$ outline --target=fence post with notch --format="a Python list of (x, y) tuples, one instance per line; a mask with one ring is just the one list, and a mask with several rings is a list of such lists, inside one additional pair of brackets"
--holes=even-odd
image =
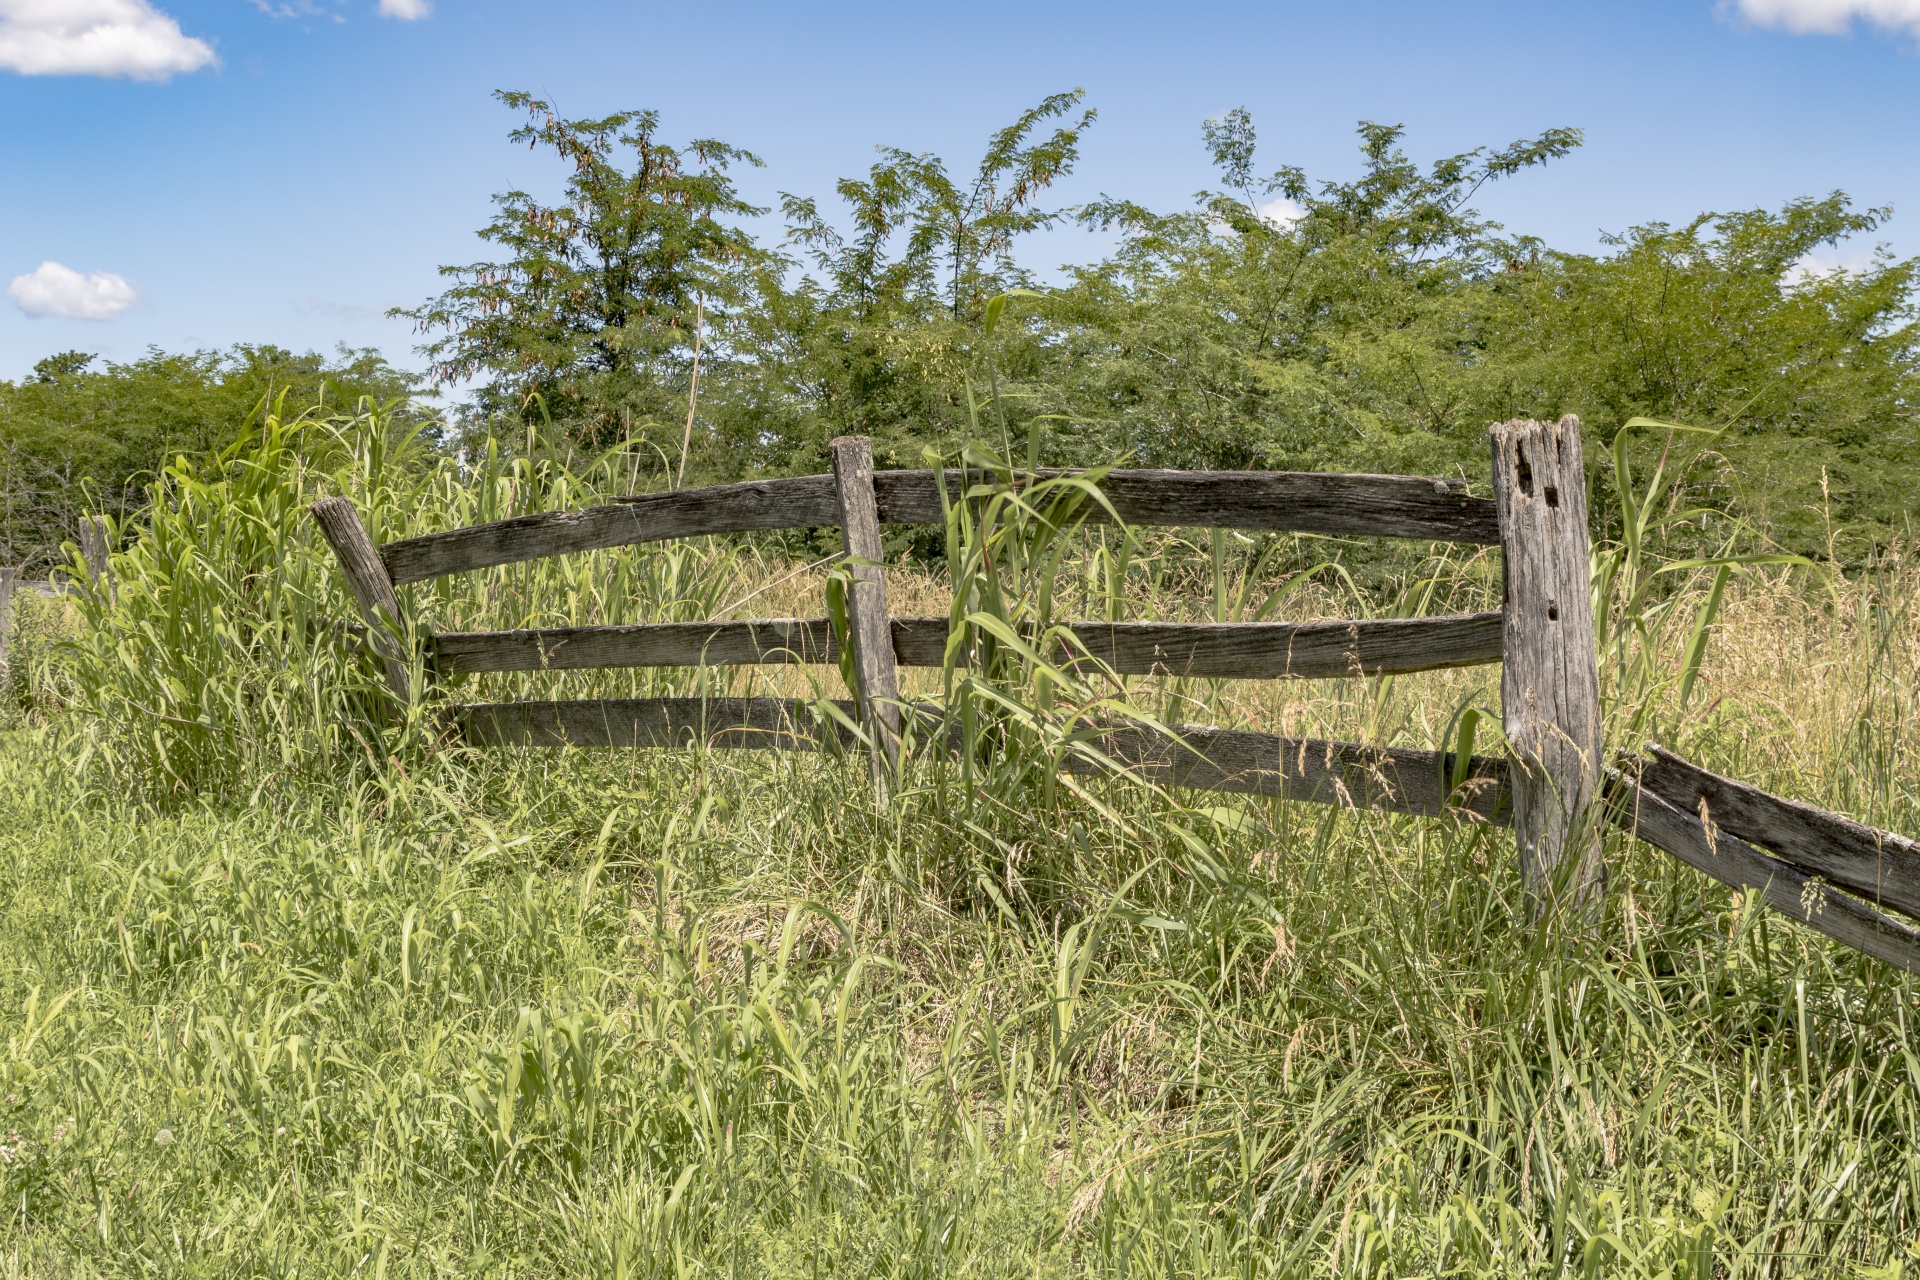
[(411, 701), (410, 665), (402, 642), (406, 632), (393, 582), (351, 500), (345, 497), (329, 497), (313, 502), (309, 509), (339, 563), (368, 629), (368, 640), (381, 660), (388, 684), (403, 706)]
[(79, 532), (80, 549), (90, 582), (100, 589), (111, 599), (114, 591), (110, 559), (111, 541), (109, 518), (103, 514), (82, 517)]
[(1606, 887), (1598, 811), (1603, 747), (1596, 632), (1592, 607), (1585, 473), (1579, 420), (1570, 414), (1554, 423), (1518, 419), (1492, 427), (1493, 478), (1504, 567), (1502, 702), (1505, 732), (1513, 753), (1513, 823), (1531, 919), (1537, 921), (1564, 908), (1596, 920)]
[(851, 562), (846, 600), (855, 682), (854, 694), (860, 719), (872, 741), (872, 765), (876, 785), (883, 788), (899, 762), (900, 718), (898, 675), (888, 608), (871, 445), (868, 437), (837, 437), (830, 445), (835, 489), (840, 512), (845, 553)]
[(18, 568), (0, 568), (0, 668), (5, 668), (8, 663), (13, 614), (12, 599), (20, 571)]

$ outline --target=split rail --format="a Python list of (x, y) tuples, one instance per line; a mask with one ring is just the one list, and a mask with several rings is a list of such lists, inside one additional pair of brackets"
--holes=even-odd
[[(1076, 643), (1113, 673), (1241, 679), (1369, 677), (1499, 662), (1507, 759), (1192, 726), (1115, 726), (1098, 740), (1105, 758), (1164, 784), (1512, 825), (1532, 916), (1594, 913), (1605, 891), (1600, 832), (1609, 820), (1733, 887), (1762, 890), (1775, 909), (1879, 958), (1920, 973), (1920, 931), (1878, 908), (1920, 915), (1920, 850), (1911, 842), (1713, 775), (1655, 748), (1623, 769), (1605, 768), (1589, 560), (1587, 491), (1578, 420), (1512, 421), (1491, 429), (1493, 498), (1473, 496), (1462, 479), (1289, 472), (1105, 471), (1096, 480), (1107, 505), (1087, 508), (1088, 521), (1464, 542), (1500, 546), (1505, 573), (1500, 610), (1430, 618), (1291, 623), (1074, 622)], [(882, 567), (881, 525), (941, 523), (969, 477), (957, 471), (875, 471), (867, 439), (846, 436), (831, 443), (832, 473), (635, 496), (585, 510), (537, 513), (375, 546), (348, 498), (321, 499), (311, 509), (355, 596), (391, 690), (404, 703), (413, 697), (401, 588), (438, 577), (560, 555), (687, 537), (838, 525), (847, 559), (847, 633), (854, 697), (840, 709), (857, 734), (804, 698), (665, 698), (471, 703), (450, 708), (453, 729), (470, 746), (811, 748), (867, 743), (878, 782), (891, 775), (905, 727), (898, 669), (945, 664), (949, 618), (891, 616)], [(839, 662), (843, 640), (827, 617), (425, 634), (421, 667), (430, 674)], [(1089, 772), (1095, 760), (1069, 757), (1064, 767)]]

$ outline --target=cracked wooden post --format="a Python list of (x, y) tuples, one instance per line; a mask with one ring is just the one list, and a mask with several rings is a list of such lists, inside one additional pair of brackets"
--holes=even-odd
[(9, 660), (10, 641), (13, 621), (12, 600), (19, 574), (19, 568), (0, 568), (0, 669), (7, 667)]
[(1515, 419), (1491, 428), (1493, 474), (1504, 566), (1502, 701), (1505, 732), (1517, 766), (1513, 771), (1514, 827), (1530, 917), (1537, 921), (1565, 909), (1597, 921), (1605, 890), (1598, 805), (1603, 751), (1596, 634), (1592, 606), (1585, 474), (1579, 420), (1571, 414), (1554, 423)]
[(336, 557), (369, 631), (368, 638), (383, 665), (387, 681), (403, 707), (411, 701), (410, 666), (403, 643), (406, 632), (393, 583), (350, 499), (334, 496), (311, 503), (309, 510)]
[(838, 437), (829, 445), (846, 555), (853, 561), (846, 599), (855, 678), (853, 692), (863, 726), (868, 730), (872, 742), (871, 764), (875, 783), (883, 798), (900, 756), (900, 718), (898, 676), (888, 609), (872, 455), (868, 437)]
[(109, 517), (103, 515), (82, 517), (79, 532), (80, 547), (90, 581), (102, 588), (110, 600), (115, 593), (110, 561), (111, 541)]

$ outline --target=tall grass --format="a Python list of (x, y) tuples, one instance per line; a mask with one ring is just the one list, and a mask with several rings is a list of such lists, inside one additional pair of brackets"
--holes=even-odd
[[(1914, 984), (1648, 851), (1612, 838), (1611, 916), (1596, 946), (1548, 950), (1524, 927), (1512, 843), (1493, 830), (1088, 779), (1049, 788), (1050, 764), (1093, 715), (1141, 715), (1437, 746), (1497, 704), (1493, 669), (1306, 685), (1111, 679), (1058, 659), (1043, 641), (1063, 616), (1302, 616), (1472, 608), (1498, 591), (1489, 558), (1418, 548), (1343, 577), (1338, 542), (1177, 538), (1074, 527), (1090, 496), (1069, 486), (1015, 495), (1004, 452), (980, 457), (979, 503), (954, 505), (945, 566), (888, 569), (896, 609), (955, 617), (955, 661), (908, 687), (974, 707), (969, 751), (913, 756), (884, 809), (851, 759), (711, 751), (461, 753), (437, 741), (428, 704), (396, 723), (341, 620), (350, 608), (299, 511), (320, 492), (351, 492), (379, 540), (550, 505), (582, 506), (626, 484), (625, 460), (488, 455), (464, 470), (407, 457), (374, 416), (349, 425), (281, 424), (207, 468), (178, 468), (118, 565), (119, 596), (93, 598), (69, 668), (85, 714), (15, 734), (0, 758), (0, 1264), (19, 1274), (1413, 1276), (1897, 1274), (1920, 1231)], [(1891, 551), (1851, 578), (1782, 565), (1665, 567), (1653, 526), (1634, 556), (1614, 543), (1608, 681), (1615, 744), (1654, 732), (1711, 764), (1899, 830), (1920, 831), (1920, 565)], [(413, 590), (415, 621), (438, 628), (695, 616), (823, 612), (828, 572), (809, 551), (746, 543), (645, 548), (496, 570)], [(748, 688), (837, 693), (831, 670), (492, 676), (430, 697)]]
[[(182, 458), (165, 470), (125, 549), (114, 557), (112, 592), (97, 583), (79, 597), (85, 617), (68, 671), (93, 734), (92, 753), (115, 785), (148, 796), (249, 796), (296, 780), (325, 784), (433, 753), (437, 735), (433, 699), (396, 720), (366, 655), (357, 612), (306, 508), (317, 497), (343, 493), (353, 499), (376, 543), (528, 512), (589, 505), (627, 489), (633, 469), (623, 453), (577, 461), (530, 434), (528, 451), (509, 458), (492, 442), (472, 467), (433, 457), (379, 408), (348, 419), (287, 418), (271, 413), (225, 452), (200, 462)], [(739, 583), (751, 553), (739, 548), (673, 546), (638, 555), (594, 554), (442, 580), (411, 591), (409, 622), (422, 630), (707, 617)], [(627, 676), (627, 684), (673, 685), (681, 678), (665, 673)]]

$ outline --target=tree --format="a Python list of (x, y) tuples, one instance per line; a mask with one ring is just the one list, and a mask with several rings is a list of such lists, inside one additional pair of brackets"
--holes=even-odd
[(815, 199), (782, 193), (789, 241), (806, 252), (824, 280), (803, 279), (784, 301), (789, 328), (784, 345), (797, 357), (792, 385), (818, 424), (803, 447), (811, 457), (829, 434), (854, 430), (876, 437), (877, 454), (903, 465), (917, 465), (920, 445), (942, 439), (964, 423), (965, 384), (978, 359), (973, 337), (987, 298), (1033, 282), (1015, 254), (1022, 238), (1061, 221), (1069, 211), (1042, 206), (1044, 195), (1077, 162), (1080, 139), (1098, 116), (1077, 89), (1049, 96), (991, 135), (970, 179), (956, 179), (939, 156), (885, 146), (866, 177), (841, 179), (835, 190), (847, 208), (848, 228), (843, 233), (822, 214)]
[(670, 419), (685, 411), (697, 349), (708, 366), (727, 359), (739, 309), (754, 295), (754, 271), (767, 257), (735, 220), (764, 213), (739, 197), (728, 171), (735, 165), (762, 163), (747, 151), (707, 138), (676, 147), (658, 141), (659, 116), (653, 111), (626, 110), (598, 119), (560, 119), (548, 102), (518, 91), (495, 93), (500, 103), (528, 117), (509, 140), (548, 150), (571, 167), (562, 202), (550, 205), (516, 189), (493, 198), (499, 212), (478, 235), (505, 250), (505, 260), (440, 268), (455, 286), (419, 308), (391, 313), (413, 320), (421, 333), (444, 335), (422, 348), (439, 386), (480, 379), (478, 402), (484, 419), (537, 412), (534, 401), (589, 440), (606, 440), (619, 424)]
[[(993, 134), (970, 182), (956, 182), (939, 156), (884, 147), (867, 180), (843, 179), (835, 189), (851, 209), (854, 233), (850, 242), (824, 220), (812, 199), (782, 194), (792, 240), (807, 247), (830, 281), (836, 300), (870, 314), (877, 303), (940, 296), (952, 318), (976, 318), (987, 297), (1026, 277), (1012, 255), (1018, 238), (1059, 222), (1065, 211), (1038, 208), (1039, 197), (1077, 162), (1079, 139), (1098, 116), (1091, 107), (1041, 141), (1029, 141), (1035, 129), (1047, 121), (1070, 116), (1085, 98), (1082, 89), (1051, 95)], [(900, 257), (888, 260), (889, 239), (904, 228), (908, 234)]]
[[(1560, 128), (1497, 150), (1477, 149), (1419, 168), (1400, 151), (1401, 127), (1364, 122), (1359, 127), (1363, 165), (1358, 179), (1312, 185), (1298, 168), (1286, 167), (1261, 180), (1252, 174), (1256, 140), (1251, 116), (1239, 109), (1203, 126), (1203, 138), (1229, 190), (1201, 192), (1192, 211), (1162, 216), (1131, 202), (1103, 197), (1079, 212), (1085, 224), (1123, 232), (1122, 245), (1112, 259), (1074, 271), (1072, 283), (1045, 304), (1064, 378), (1054, 388), (1037, 388), (1034, 403), (1077, 425), (1057, 431), (1055, 451), (1093, 458), (1116, 443), (1140, 461), (1182, 466), (1449, 468), (1484, 430), (1462, 385), (1472, 333), (1471, 290), (1517, 253), (1468, 203), (1485, 184), (1563, 156), (1579, 144), (1579, 132)], [(1260, 200), (1277, 193), (1295, 204), (1299, 216), (1283, 219), (1262, 211)]]
[[(1913, 306), (1920, 265), (1881, 254), (1860, 271), (1809, 272), (1808, 254), (1876, 231), (1888, 211), (1854, 209), (1844, 194), (1630, 230), (1598, 255), (1559, 253), (1480, 219), (1469, 202), (1484, 185), (1567, 154), (1580, 140), (1570, 129), (1417, 167), (1401, 153), (1399, 128), (1362, 123), (1360, 177), (1314, 186), (1295, 168), (1256, 178), (1253, 120), (1238, 110), (1202, 129), (1226, 190), (1201, 193), (1195, 211), (1163, 216), (1118, 199), (1093, 203), (1080, 216), (1124, 232), (1120, 250), (1044, 301), (1053, 361), (1027, 389), (1032, 410), (1058, 414), (1048, 456), (1094, 461), (1118, 451), (1164, 465), (1287, 467), (1485, 473), (1485, 427), (1496, 420), (1578, 413), (1600, 447), (1634, 415), (1726, 429), (1695, 480), (1721, 485), (1771, 538), (1802, 552), (1823, 553), (1830, 525), (1844, 526), (1842, 553), (1900, 530), (1909, 496), (1920, 484), (1920, 317)], [(1278, 192), (1295, 203), (1297, 217), (1271, 217), (1260, 201)]]
[[(728, 172), (753, 156), (715, 141), (666, 147), (651, 112), (567, 122), (526, 94), (499, 95), (530, 121), (511, 136), (569, 160), (567, 199), (554, 207), (510, 191), (483, 236), (505, 250), (504, 261), (444, 269), (456, 287), (411, 315), (430, 334), (437, 379), (482, 379), (481, 405), (493, 416), (548, 412), (593, 441), (659, 420), (672, 450), (696, 426), (693, 473), (716, 478), (822, 470), (826, 440), (845, 431), (871, 435), (883, 464), (908, 466), (975, 429), (978, 395), (991, 388), (1014, 433), (1039, 425), (1050, 462), (1445, 472), (1483, 478), (1489, 422), (1579, 412), (1599, 446), (1635, 414), (1729, 428), (1717, 441), (1720, 480), (1746, 486), (1745, 508), (1798, 550), (1815, 549), (1829, 514), (1873, 537), (1894, 530), (1920, 478), (1915, 422), (1920, 266), (1883, 255), (1861, 272), (1807, 273), (1808, 253), (1878, 229), (1885, 210), (1854, 211), (1843, 195), (1632, 230), (1595, 255), (1561, 253), (1482, 218), (1473, 203), (1486, 186), (1569, 155), (1582, 141), (1572, 128), (1416, 164), (1399, 125), (1360, 122), (1358, 174), (1316, 182), (1292, 165), (1262, 175), (1253, 117), (1239, 108), (1200, 127), (1220, 180), (1188, 209), (1165, 214), (1107, 196), (1074, 211), (1048, 203), (1095, 118), (1078, 90), (1048, 97), (990, 136), (976, 165), (957, 171), (935, 154), (885, 146), (867, 173), (838, 182), (839, 217), (809, 197), (782, 193), (792, 259), (756, 245)], [(1072, 269), (1064, 288), (1038, 288), (1022, 257), (1031, 234), (1070, 216), (1121, 235), (1107, 260)], [(990, 297), (1027, 289), (986, 342), (979, 321)], [(689, 412), (695, 351), (701, 351), (698, 418)]]
[(1607, 256), (1547, 253), (1500, 278), (1487, 294), (1479, 323), (1483, 414), (1545, 416), (1575, 411), (1602, 440), (1635, 414), (1726, 429), (1699, 480), (1739, 491), (1741, 508), (1794, 551), (1823, 554), (1831, 521), (1848, 527), (1845, 549), (1901, 531), (1920, 474), (1920, 316), (1913, 305), (1920, 260), (1897, 261), (1883, 250), (1861, 269), (1821, 272), (1805, 265), (1813, 251), (1877, 231), (1890, 210), (1854, 210), (1844, 192), (1795, 201), (1780, 209), (1702, 215), (1681, 228), (1651, 223), (1614, 238)]

